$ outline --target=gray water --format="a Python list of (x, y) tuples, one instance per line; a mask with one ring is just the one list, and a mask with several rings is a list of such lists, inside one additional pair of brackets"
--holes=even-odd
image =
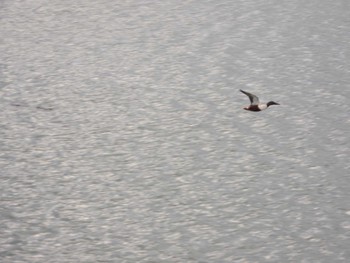
[[(164, 1), (142, 0), (109, 1), (33, 0), (1, 0), (1, 25), (0, 134), (0, 261), (5, 263), (24, 262), (228, 262), (350, 262), (350, 203), (349, 156), (350, 106), (350, 2), (346, 0), (288, 0), (220, 0)], [(243, 89), (259, 95), (262, 101), (274, 100), (282, 104), (258, 113), (243, 111), (249, 99), (238, 90)]]

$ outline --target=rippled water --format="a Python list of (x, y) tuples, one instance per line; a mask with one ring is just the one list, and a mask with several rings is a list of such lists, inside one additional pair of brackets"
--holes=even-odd
[[(3, 0), (0, 4), (1, 25), (0, 134), (0, 212), (0, 262), (298, 262), (348, 262), (350, 254), (349, 108), (347, 104), (350, 98), (350, 7), (348, 1), (311, 0), (307, 1), (248, 0), (228, 1), (149, 1), (145, 0), (111, 1)], [(246, 112), (242, 109), (248, 102), (247, 97), (239, 92), (240, 88), (258, 94), (263, 101), (273, 100), (282, 104), (259, 113)]]

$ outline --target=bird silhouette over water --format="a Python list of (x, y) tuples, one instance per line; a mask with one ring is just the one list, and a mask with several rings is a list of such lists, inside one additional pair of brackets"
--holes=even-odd
[(267, 109), (269, 106), (274, 105), (280, 105), (280, 104), (273, 101), (269, 101), (268, 103), (260, 103), (258, 97), (248, 92), (244, 91), (240, 89), (240, 91), (249, 97), (251, 103), (248, 107), (244, 107), (245, 110), (254, 111), (261, 111)]

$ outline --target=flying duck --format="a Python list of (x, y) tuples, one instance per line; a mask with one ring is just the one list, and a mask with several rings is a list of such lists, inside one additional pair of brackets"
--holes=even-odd
[(241, 90), (240, 91), (249, 97), (251, 104), (247, 107), (243, 108), (246, 110), (253, 111), (261, 111), (267, 109), (269, 106), (274, 105), (280, 105), (280, 104), (273, 101), (269, 101), (269, 102), (265, 104), (266, 103), (260, 103), (258, 97), (248, 92)]

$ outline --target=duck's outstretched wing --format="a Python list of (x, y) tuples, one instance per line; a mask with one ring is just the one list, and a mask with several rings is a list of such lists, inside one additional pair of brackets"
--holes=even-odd
[(240, 89), (240, 91), (249, 97), (251, 104), (252, 105), (258, 105), (259, 103), (259, 98), (256, 96), (248, 92), (244, 91)]

